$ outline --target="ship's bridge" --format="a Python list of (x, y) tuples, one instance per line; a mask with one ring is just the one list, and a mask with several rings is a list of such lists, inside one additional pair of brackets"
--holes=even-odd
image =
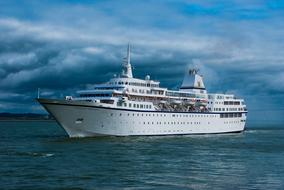
[(147, 80), (145, 80), (134, 78), (123, 78), (119, 77), (117, 78), (113, 78), (106, 84), (111, 86), (114, 85), (122, 85), (126, 86), (126, 85), (130, 86), (145, 87), (159, 87), (160, 82), (156, 81), (150, 80), (150, 77), (147, 75), (145, 79)]

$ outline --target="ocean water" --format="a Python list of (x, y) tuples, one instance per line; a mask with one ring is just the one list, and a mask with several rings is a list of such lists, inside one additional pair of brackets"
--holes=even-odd
[(26, 122), (0, 122), (0, 189), (266, 189), (284, 189), (284, 127), (276, 127), (270, 126), (249, 128), (243, 133), (235, 134), (213, 135), (181, 136), (141, 137), (110, 137), (70, 139), (60, 127), (54, 122)]

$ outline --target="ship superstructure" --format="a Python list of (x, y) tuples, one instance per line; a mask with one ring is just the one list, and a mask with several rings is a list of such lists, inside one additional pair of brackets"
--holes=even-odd
[(199, 134), (218, 133), (239, 132), (244, 130), (245, 126), (247, 111), (246, 106), (243, 99), (236, 98), (234, 95), (224, 94), (215, 94), (207, 93), (202, 77), (197, 68), (187, 68), (180, 90), (171, 90), (160, 87), (160, 82), (152, 80), (148, 74), (144, 79), (133, 78), (130, 54), (130, 46), (128, 44), (127, 55), (123, 62), (121, 74), (100, 85), (93, 85), (90, 89), (78, 91), (78, 97), (66, 96), (65, 100), (53, 99), (45, 99), (39, 98), (38, 100), (66, 131), (70, 137), (78, 137), (108, 135), (120, 136), (139, 135), (160, 135), (183, 134)]

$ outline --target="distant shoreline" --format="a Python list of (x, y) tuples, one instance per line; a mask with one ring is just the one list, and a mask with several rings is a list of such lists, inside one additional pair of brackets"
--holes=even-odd
[(0, 122), (15, 122), (13, 121), (17, 122), (26, 121), (24, 122), (35, 121), (40, 121), (49, 122), (53, 122), (56, 120), (52, 119), (1, 119), (0, 117)]
[(0, 113), (0, 121), (33, 121), (54, 121), (54, 119), (51, 115), (47, 114), (29, 113)]

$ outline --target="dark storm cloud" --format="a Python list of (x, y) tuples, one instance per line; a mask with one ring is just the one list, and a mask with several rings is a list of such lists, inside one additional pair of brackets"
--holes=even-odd
[(23, 105), (30, 105), (30, 110), (38, 111), (39, 107), (33, 102), (37, 88), (41, 88), (44, 96), (59, 97), (70, 94), (88, 84), (104, 82), (116, 73), (120, 72), (120, 66), (126, 50), (127, 43), (131, 42), (133, 46), (132, 61), (134, 68), (134, 75), (144, 79), (145, 74), (150, 74), (152, 79), (160, 80), (162, 85), (176, 89), (182, 82), (184, 71), (188, 64), (199, 67), (204, 76), (207, 87), (210, 91), (234, 93), (248, 98), (249, 107), (256, 108), (263, 100), (267, 101), (270, 107), (277, 107), (276, 98), (283, 107), (283, 102), (280, 97), (284, 95), (284, 83), (280, 82), (284, 80), (284, 55), (280, 52), (284, 47), (284, 28), (283, 17), (280, 13), (284, 6), (253, 1), (245, 2), (240, 1), (231, 3), (206, 1), (200, 2), (149, 1), (145, 3), (141, 1), (85, 1), (81, 2), (55, 1), (31, 1), (22, 3), (22, 9), (18, 9), (17, 1), (9, 1), (9, 3), (1, 3), (0, 20), (0, 109), (5, 110), (22, 110)]

